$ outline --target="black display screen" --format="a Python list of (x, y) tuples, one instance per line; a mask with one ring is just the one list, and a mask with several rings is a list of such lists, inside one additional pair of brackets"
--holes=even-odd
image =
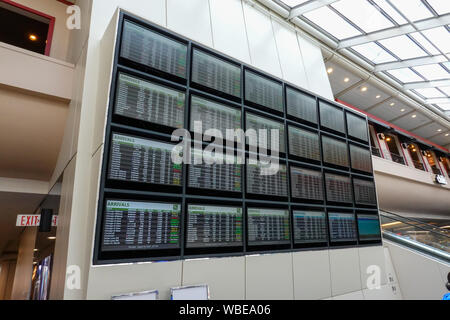
[(346, 142), (331, 138), (326, 136), (322, 136), (322, 140), (323, 158), (324, 162), (335, 165), (345, 167), (349, 167), (349, 160)]
[(263, 174), (262, 169), (264, 170), (264, 166), (260, 163), (256, 164), (249, 164), (247, 161), (247, 167), (246, 182), (247, 192), (252, 194), (265, 195), (269, 195), (283, 197), (287, 197), (288, 193), (287, 186), (287, 172), (285, 165), (279, 164), (279, 170), (274, 174)]
[(103, 227), (102, 250), (107, 251), (151, 250), (158, 249), (175, 249), (180, 247), (180, 222), (181, 206), (178, 204), (147, 202), (107, 200), (103, 218)]
[(292, 197), (307, 200), (317, 200), (319, 201), (324, 199), (323, 188), (322, 172), (318, 171), (295, 167), (291, 167), (291, 181)]
[(329, 220), (330, 237), (332, 242), (337, 242), (356, 241), (357, 236), (356, 231), (355, 218), (354, 214), (350, 213), (339, 213), (331, 212), (328, 214)]
[(328, 103), (322, 101), (321, 100), (319, 104), (320, 108), (320, 120), (323, 127), (337, 131), (341, 133), (345, 133), (344, 111), (343, 110)]
[(357, 179), (354, 178), (353, 181), (354, 186), (355, 202), (356, 204), (371, 205), (376, 205), (377, 203), (376, 193), (375, 188), (375, 183), (372, 181)]
[(238, 98), (241, 96), (241, 71), (240, 67), (230, 63), (195, 48), (193, 52), (192, 81), (203, 86), (219, 91)]
[[(284, 153), (286, 152), (285, 143), (285, 128), (283, 123), (266, 118), (254, 115), (250, 113), (246, 113), (246, 127), (247, 131), (251, 129), (255, 130), (258, 138), (257, 143), (260, 149), (274, 149), (272, 145), (272, 134), (277, 131), (272, 132), (272, 130), (278, 130), (279, 146), (279, 152)], [(260, 137), (260, 130), (266, 132), (267, 141), (263, 141)], [(248, 144), (252, 146), (257, 146), (251, 139), (247, 138)]]
[(378, 215), (370, 215), (358, 214), (357, 217), (359, 236), (360, 241), (381, 240), (381, 231), (379, 219)]
[(282, 86), (280, 83), (268, 79), (250, 71), (246, 70), (245, 75), (245, 100), (249, 101), (256, 104), (281, 112), (283, 112), (283, 93)]
[(327, 201), (332, 202), (348, 203), (352, 203), (352, 193), (351, 182), (350, 177), (327, 173), (325, 175)]
[(362, 148), (354, 145), (350, 144), (350, 151), (351, 165), (353, 169), (362, 171), (370, 173), (372, 172), (372, 162), (371, 153), (369, 149)]
[(187, 229), (187, 233), (186, 248), (193, 248), (222, 247), (237, 247), (243, 245), (242, 220), (243, 219), (242, 208), (233, 207), (202, 205), (193, 204), (188, 206)]
[(126, 59), (178, 77), (186, 78), (187, 45), (167, 37), (157, 32), (128, 21), (125, 21), (124, 23), (120, 56)]
[(177, 128), (182, 128), (184, 124), (185, 96), (183, 92), (176, 90), (121, 73), (119, 73), (118, 84), (114, 113), (118, 115), (161, 125)]
[(292, 89), (288, 87), (286, 90), (287, 108), (287, 113), (292, 116), (313, 123), (317, 123), (317, 105), (316, 98), (312, 96), (302, 93), (296, 90)]
[(289, 212), (288, 210), (272, 209), (264, 209), (248, 208), (247, 212), (248, 240), (248, 245), (267, 245), (286, 244), (290, 243), (290, 235)]
[[(189, 187), (198, 188), (209, 190), (223, 191), (240, 192), (242, 191), (242, 164), (238, 164), (237, 157), (233, 156), (229, 156), (224, 153), (221, 157), (220, 156), (199, 150), (192, 150), (192, 161), (189, 167)], [(195, 164), (195, 158), (197, 154), (197, 158), (203, 156), (202, 164)]]
[(241, 129), (241, 110), (219, 103), (214, 102), (210, 100), (196, 96), (191, 96), (191, 105), (190, 130), (194, 132), (194, 125), (196, 121), (201, 123), (203, 134), (206, 130), (215, 129), (221, 131), (223, 139), (227, 139), (227, 129), (235, 130), (237, 129)]
[(362, 118), (351, 113), (347, 113), (347, 121), (348, 135), (350, 136), (367, 142), (368, 140), (368, 130), (367, 123), (366, 119)]
[(116, 133), (112, 136), (111, 146), (110, 163), (108, 175), (109, 179), (115, 180), (166, 185), (181, 186), (182, 170), (182, 165), (172, 163), (171, 153), (175, 145), (154, 140), (150, 140)]
[(293, 213), (294, 235), (294, 239), (295, 243), (299, 244), (306, 243), (316, 243), (327, 242), (327, 229), (326, 216), (325, 212), (312, 211), (294, 210)]
[(319, 135), (316, 133), (291, 126), (289, 126), (289, 153), (292, 155), (303, 158), (318, 161), (320, 161), (320, 148)]

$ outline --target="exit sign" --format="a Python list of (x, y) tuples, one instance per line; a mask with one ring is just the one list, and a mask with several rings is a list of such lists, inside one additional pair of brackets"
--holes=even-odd
[[(17, 216), (16, 225), (18, 227), (36, 227), (40, 225), (40, 215), (19, 215)], [(53, 215), (52, 220), (52, 226), (56, 228), (58, 220), (58, 215)]]

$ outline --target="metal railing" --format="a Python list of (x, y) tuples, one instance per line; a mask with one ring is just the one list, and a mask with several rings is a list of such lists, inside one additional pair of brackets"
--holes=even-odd
[(419, 161), (417, 161), (413, 160), (413, 163), (415, 168), (420, 170), (425, 171), (425, 167), (424, 164)]
[(432, 168), (432, 172), (437, 175), (442, 175), (442, 172), (435, 166), (430, 167)]
[(403, 217), (390, 212), (380, 210), (380, 214), (382, 226), (383, 237), (387, 239), (401, 244), (447, 262), (450, 262), (450, 234), (448, 230), (439, 228), (416, 219)]
[(391, 154), (392, 161), (397, 163), (405, 165), (405, 162), (403, 157), (397, 154), (391, 152), (390, 154)]
[(371, 147), (372, 153), (372, 155), (379, 157), (381, 157), (381, 154), (380, 149), (375, 147)]

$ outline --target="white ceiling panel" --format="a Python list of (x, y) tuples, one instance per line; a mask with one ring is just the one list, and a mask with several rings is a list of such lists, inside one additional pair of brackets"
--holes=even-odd
[(353, 74), (336, 64), (331, 62), (326, 62), (326, 70), (332, 69), (332, 72), (328, 74), (333, 93), (335, 95), (350, 87), (362, 79)]
[(430, 119), (424, 115), (418, 112), (415, 112), (417, 113), (407, 115), (397, 120), (393, 121), (394, 124), (406, 130), (410, 131), (415, 128), (420, 126), (428, 122), (430, 122)]
[[(450, 144), (450, 131), (449, 131), (441, 134), (430, 139), (433, 142), (437, 144), (442, 146), (446, 146), (446, 145)], [(448, 135), (448, 136), (445, 135), (449, 134)]]
[[(446, 131), (444, 127), (442, 125), (435, 122), (420, 128), (416, 130), (414, 130), (414, 133), (422, 137), (427, 138), (432, 137), (440, 133), (441, 132)], [(437, 131), (440, 130), (442, 131)]]
[[(390, 100), (367, 111), (369, 112), (369, 113), (374, 115), (387, 121), (390, 121), (408, 113), (413, 110), (412, 108), (406, 105), (395, 100)], [(391, 103), (396, 103), (392, 106), (391, 107)]]
[[(364, 110), (388, 98), (390, 96), (373, 85), (367, 83), (351, 90), (341, 96), (337, 98), (351, 104), (356, 107)], [(360, 90), (364, 87), (368, 89), (365, 91)]]

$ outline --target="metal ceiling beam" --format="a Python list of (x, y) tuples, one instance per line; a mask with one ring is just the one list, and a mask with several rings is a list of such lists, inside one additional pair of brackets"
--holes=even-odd
[(393, 37), (402, 35), (410, 33), (429, 29), (450, 24), (450, 14), (440, 16), (427, 19), (414, 23), (414, 25), (410, 24), (404, 25), (370, 33), (366, 35), (358, 36), (339, 42), (337, 50), (358, 45)]
[(378, 64), (374, 67), (374, 72), (379, 72), (389, 70), (404, 68), (412, 67), (431, 64), (440, 63), (448, 61), (444, 55), (437, 55), (435, 56), (416, 58), (405, 60), (395, 62), (391, 62)]
[(319, 0), (315, 1), (310, 1), (306, 3), (304, 3), (292, 8), (289, 14), (288, 18), (289, 20), (304, 14), (305, 13), (315, 10), (333, 3), (339, 1), (337, 0)]
[(405, 90), (417, 89), (424, 88), (428, 88), (443, 87), (450, 86), (450, 79), (448, 80), (442, 80), (428, 81), (409, 83), (404, 85), (403, 88)]
[(450, 98), (433, 98), (425, 100), (427, 104), (450, 104)]

